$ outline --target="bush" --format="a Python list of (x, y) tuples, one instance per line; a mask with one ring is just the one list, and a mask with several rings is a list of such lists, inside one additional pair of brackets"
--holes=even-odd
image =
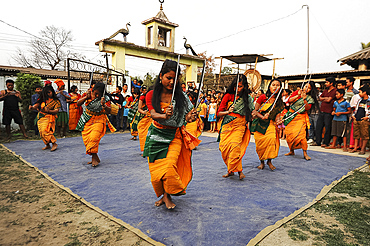
[(17, 78), (15, 82), (15, 86), (16, 90), (20, 91), (22, 99), (21, 108), (22, 115), (24, 120), (24, 124), (27, 130), (28, 129), (32, 129), (34, 125), (34, 122), (31, 116), (31, 111), (28, 109), (31, 104), (31, 96), (36, 93), (35, 92), (35, 86), (38, 85), (42, 86), (41, 78), (37, 76), (30, 74), (17, 73)]

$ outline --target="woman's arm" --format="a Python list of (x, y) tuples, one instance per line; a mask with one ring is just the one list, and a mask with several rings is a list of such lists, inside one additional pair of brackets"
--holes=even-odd
[(139, 100), (138, 108), (138, 112), (142, 114), (146, 114), (148, 111), (149, 110), (145, 110), (145, 111), (142, 109), (144, 104), (142, 100)]
[(164, 113), (159, 113), (154, 110), (156, 109), (153, 109), (150, 111), (152, 119), (158, 121), (166, 120), (170, 118), (173, 114), (173, 106), (172, 105), (168, 106), (165, 110)]
[(91, 92), (89, 89), (85, 96), (80, 98), (77, 102), (77, 106), (81, 106), (87, 99), (91, 98)]

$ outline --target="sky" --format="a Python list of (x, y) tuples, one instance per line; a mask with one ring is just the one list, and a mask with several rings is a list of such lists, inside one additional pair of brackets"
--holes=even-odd
[[(185, 53), (183, 36), (186, 37), (197, 53), (206, 51), (208, 56), (218, 57), (228, 55), (255, 54), (274, 54), (269, 58), (285, 58), (276, 62), (276, 75), (305, 74), (307, 69), (307, 8), (302, 5), (309, 5), (309, 32), (310, 36), (309, 71), (313, 73), (348, 70), (353, 69), (347, 65), (341, 66), (336, 60), (361, 50), (361, 42), (370, 43), (370, 34), (369, 30), (370, 16), (367, 12), (370, 8), (370, 1), (366, 0), (278, 0), (261, 0), (257, 1), (235, 0), (222, 1), (206, 0), (164, 0), (163, 10), (170, 21), (179, 25), (175, 31), (175, 53)], [(54, 25), (72, 31), (74, 39), (72, 43), (74, 50), (83, 54), (93, 62), (103, 59), (95, 42), (108, 37), (120, 28), (124, 28), (127, 22), (131, 22), (130, 31), (127, 41), (141, 46), (145, 46), (145, 27), (141, 22), (154, 16), (159, 12), (160, 4), (158, 0), (148, 0), (74, 1), (70, 0), (54, 1), (35, 0), (31, 1), (21, 0), (17, 1), (4, 1), (1, 5), (2, 11), (0, 15), (0, 65), (18, 65), (10, 57), (16, 54), (16, 47), (27, 50), (27, 42), (33, 37), (18, 29), (36, 35), (46, 26)], [(162, 63), (157, 61), (126, 57), (126, 68), (131, 76), (142, 76), (147, 73), (158, 74)], [(270, 75), (273, 70), (273, 61), (258, 63), (257, 69), (261, 74)], [(231, 62), (223, 60), (223, 66), (235, 67)], [(216, 71), (219, 72), (219, 59), (216, 59)], [(16, 27), (11, 27), (4, 22)]]

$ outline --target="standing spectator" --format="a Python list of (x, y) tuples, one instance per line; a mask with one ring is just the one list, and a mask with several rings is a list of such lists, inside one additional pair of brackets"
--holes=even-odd
[(217, 104), (215, 100), (215, 97), (212, 96), (210, 100), (209, 109), (209, 114), (208, 121), (210, 124), (210, 132), (215, 132), (216, 126), (216, 120)]
[(353, 96), (360, 93), (359, 92), (359, 91), (354, 88), (354, 83), (355, 79), (352, 77), (348, 77), (346, 80), (346, 90), (344, 98), (346, 100), (349, 102), (350, 102)]
[(369, 112), (370, 104), (369, 99), (370, 89), (367, 85), (363, 85), (359, 90), (359, 95), (361, 98), (357, 103), (352, 118), (354, 126), (354, 134), (353, 134), (355, 141), (354, 149), (353, 149), (348, 152), (352, 153), (357, 151), (357, 148), (359, 144), (360, 139), (362, 139), (361, 144), (361, 148), (360, 155), (365, 155), (366, 145), (369, 138), (369, 126), (368, 122), (369, 118)]
[(331, 145), (325, 148), (330, 149), (335, 149), (336, 140), (340, 137), (343, 138), (344, 148), (343, 146), (343, 151), (348, 151), (347, 146), (347, 137), (346, 133), (347, 117), (350, 114), (351, 110), (350, 104), (343, 97), (345, 93), (345, 89), (337, 89), (336, 93), (336, 97), (338, 100), (334, 102), (332, 115), (334, 116), (332, 123), (332, 130), (331, 134), (333, 137), (333, 141)]
[(123, 114), (123, 110), (122, 106), (124, 99), (123, 95), (121, 94), (122, 90), (122, 86), (118, 86), (115, 92), (110, 95), (112, 95), (113, 103), (115, 103), (119, 108), (117, 115), (112, 115), (112, 120), (113, 118), (112, 124), (113, 122), (115, 129), (116, 127), (116, 131), (119, 131), (121, 127), (121, 118)]
[[(326, 89), (323, 92), (319, 97), (319, 101), (321, 101), (320, 111), (317, 122), (316, 137), (316, 144), (311, 144), (314, 146), (318, 146), (325, 147), (329, 146), (331, 137), (331, 130), (332, 118), (333, 118), (332, 114), (332, 110), (335, 98), (336, 92), (336, 88), (334, 87), (335, 81), (335, 77), (327, 77), (325, 84)], [(322, 145), (322, 133), (325, 126), (325, 130), (324, 141)]]
[[(307, 143), (310, 144), (315, 144), (316, 138), (316, 132), (318, 116), (320, 111), (319, 109), (319, 105), (318, 103), (317, 107), (310, 107), (312, 108), (308, 111), (310, 127), (308, 131), (308, 139)], [(318, 96), (320, 92), (319, 93), (320, 88), (320, 84), (316, 83), (314, 85), (316, 88), (316, 95), (313, 96), (317, 98), (314, 98), (315, 102), (318, 100)]]
[(126, 130), (128, 125), (127, 124), (127, 120), (129, 109), (130, 108), (126, 108), (126, 105), (129, 103), (128, 100), (130, 97), (130, 95), (126, 95), (125, 100), (122, 105), (124, 109), (123, 114), (123, 125), (122, 123), (123, 128), (122, 128), (124, 132)]
[(21, 95), (19, 91), (14, 90), (14, 81), (10, 79), (6, 80), (6, 85), (7, 89), (0, 92), (0, 101), (4, 101), (3, 108), (3, 124), (4, 124), (6, 128), (7, 138), (5, 139), (9, 140), (11, 137), (11, 122), (14, 118), (14, 122), (19, 125), (21, 131), (24, 137), (24, 138), (28, 138), (23, 122), (23, 119), (20, 111), (19, 108), (18, 102), (22, 102), (22, 100)]
[[(55, 93), (61, 104), (61, 106), (57, 115), (56, 124), (57, 128), (57, 132), (60, 138), (65, 137), (66, 137), (66, 132), (68, 124), (67, 101), (68, 102), (72, 101), (70, 96), (65, 90), (65, 86), (64, 82), (60, 79), (58, 79), (53, 82), (58, 86), (58, 88)], [(61, 129), (63, 129), (63, 134), (62, 136)]]
[(186, 92), (186, 83), (184, 82), (182, 82), (181, 85), (183, 92)]
[(205, 101), (204, 97), (200, 99), (202, 100), (201, 101), (198, 107), (197, 112), (199, 112), (199, 115), (201, 119), (203, 122), (203, 130), (205, 130), (206, 119), (207, 113), (207, 106), (204, 101)]
[[(31, 97), (31, 105), (35, 105), (37, 102), (38, 98), (39, 98), (42, 91), (42, 86), (40, 85), (36, 85), (35, 88), (35, 95), (34, 93)], [(36, 109), (31, 111), (32, 122), (33, 121), (34, 121), (37, 116), (37, 115), (41, 108), (39, 107)], [(37, 136), (39, 135), (39, 131), (37, 126), (35, 122), (34, 126), (35, 136)]]

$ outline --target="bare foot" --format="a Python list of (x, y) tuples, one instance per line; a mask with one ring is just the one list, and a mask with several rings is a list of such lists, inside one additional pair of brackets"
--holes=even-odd
[(92, 154), (92, 164), (91, 162), (92, 166), (93, 167), (97, 167), (98, 166), (100, 161), (98, 156), (96, 155), (98, 154)]
[(53, 143), (52, 146), (51, 151), (55, 151), (56, 150), (58, 145), (55, 143)]
[(232, 176), (234, 176), (234, 174), (235, 173), (231, 172), (229, 173), (228, 173), (222, 176), (222, 177), (226, 178)]
[(42, 149), (42, 150), (46, 150), (51, 148), (49, 144), (48, 144), (43, 148)]
[(309, 160), (311, 160), (311, 156), (310, 158), (306, 153), (304, 156), (304, 159), (308, 161)]
[(239, 174), (239, 180), (242, 180), (246, 177), (243, 172), (238, 172)]
[[(98, 156), (97, 155), (97, 160), (99, 164), (100, 162), (100, 160)], [(92, 161), (90, 161), (86, 164), (92, 164)]]
[(160, 206), (164, 204), (163, 197), (161, 199), (155, 202), (155, 206), (159, 207)]
[(336, 147), (334, 146), (327, 146), (329, 147), (325, 147), (325, 149), (336, 149)]
[(267, 164), (271, 170), (272, 171), (276, 169), (276, 168), (272, 163), (270, 159), (268, 162), (267, 160)]
[(175, 208), (176, 206), (172, 201), (171, 197), (168, 193), (164, 193), (163, 198), (163, 200), (166, 205), (167, 209), (171, 210)]
[(263, 170), (265, 166), (264, 162), (261, 162), (261, 163), (257, 168), (261, 170)]
[(22, 136), (26, 139), (30, 138), (26, 135), (24, 135)]
[(285, 156), (294, 155), (295, 155), (294, 150), (289, 151), (291, 152), (285, 154)]

